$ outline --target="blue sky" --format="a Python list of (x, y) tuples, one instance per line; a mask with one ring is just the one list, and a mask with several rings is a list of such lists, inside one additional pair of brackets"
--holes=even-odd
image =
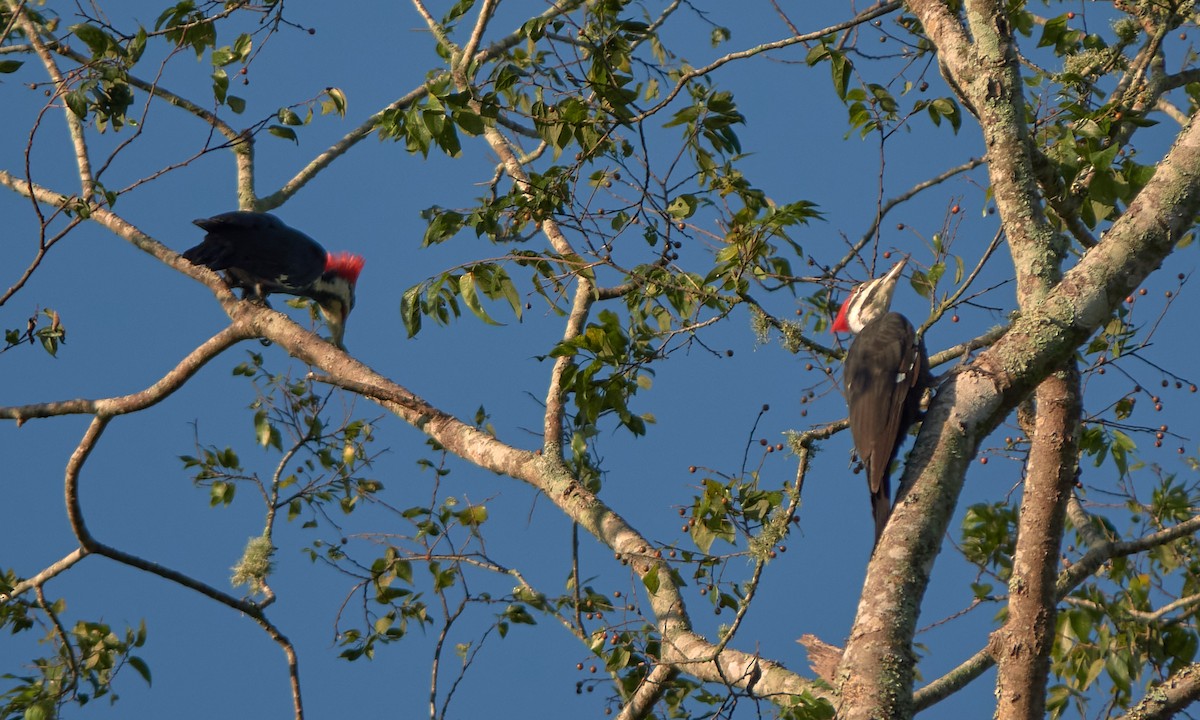
[[(424, 207), (464, 205), (481, 193), (495, 162), (482, 140), (465, 138), (463, 158), (409, 156), (401, 145), (369, 138), (331, 166), (276, 214), (332, 248), (359, 252), (367, 258), (345, 342), (356, 357), (447, 411), (466, 417), (486, 406), (502, 440), (536, 448), (549, 363), (538, 360), (561, 335), (560, 319), (535, 307), (519, 322), (491, 328), (470, 317), (407, 340), (398, 310), (403, 289), (454, 264), (493, 253), (468, 235), (434, 248), (420, 249)], [(227, 589), (230, 568), (262, 523), (261, 507), (245, 487), (230, 508), (212, 508), (177, 460), (200, 443), (235, 446), (247, 466), (268, 474), (277, 459), (254, 446), (250, 385), (229, 373), (250, 351), (263, 353), (271, 369), (304, 372), (280, 351), (251, 342), (219, 357), (179, 392), (146, 413), (115, 419), (85, 469), (82, 494), (89, 527), (102, 540)], [(800, 396), (815, 379), (800, 357), (756, 340), (743, 311), (702, 337), (710, 348), (735, 351), (727, 358), (695, 347), (664, 362), (633, 408), (658, 418), (645, 439), (610, 430), (596, 439), (607, 470), (602, 498), (657, 542), (690, 545), (680, 532), (677, 507), (689, 503), (699, 478), (688, 466), (737, 472), (761, 406), (771, 405), (752, 436), (782, 443), (782, 434), (843, 417), (840, 394), (826, 391), (802, 418)], [(37, 306), (59, 311), (70, 335), (55, 360), (33, 347), (1, 355), (0, 405), (129, 393), (147, 386), (227, 320), (207, 290), (97, 227), (85, 225), (56, 248), (25, 289), (0, 309), (0, 326), (20, 327)], [(282, 653), (251, 622), (188, 591), (94, 557), (46, 587), (68, 601), (67, 620), (101, 618), (117, 627), (147, 620), (153, 688), (126, 671), (115, 708), (89, 708), (90, 717), (291, 716)], [(826, 217), (793, 234), (806, 251), (831, 264), (870, 226), (878, 190), (880, 150), (876, 139), (846, 138), (845, 110), (830, 87), (827, 68), (806, 68), (803, 48), (728, 65), (714, 79), (732, 91), (748, 121), (739, 131), (751, 180), (776, 201), (813, 200)], [(350, 100), (347, 118), (322, 117), (300, 130), (300, 145), (263, 136), (256, 147), (259, 193), (265, 196), (362, 119), (417, 86), (438, 63), (421, 19), (401, 2), (349, 18), (336, 3), (288, 7), (288, 17), (317, 34), (282, 29), (250, 67), (250, 85), (233, 89), (248, 100), (244, 123), (336, 85)], [(736, 645), (804, 671), (803, 632), (840, 645), (852, 621), (872, 537), (863, 478), (849, 473), (849, 438), (844, 433), (823, 444), (805, 484), (801, 523), (769, 571)], [(300, 554), (317, 535), (293, 523), (279, 526), (274, 622), (298, 645), (308, 717), (364, 713), (411, 717), (427, 714), (430, 652), (438, 627), (381, 650), (373, 662), (343, 662), (333, 641), (334, 617), (351, 586), (346, 578)], [(62, 505), (62, 473), (88, 418), (69, 417), (0, 425), (5, 521), (0, 528), (0, 566), (30, 576), (74, 548)], [(516, 627), (505, 640), (492, 637), (455, 698), (450, 717), (515, 717), (535, 706), (597, 716), (609, 692), (575, 695), (592, 657), (548, 618), (534, 628)], [(548, 501), (521, 484), (451, 460), (442, 492), (488, 506), (487, 551), (551, 592), (562, 591), (569, 566), (570, 526)], [(156, 239), (181, 252), (202, 237), (189, 221), (235, 208), (231, 155), (214, 152), (121, 198), (115, 210)], [(927, 258), (920, 239), (957, 225), (956, 251), (972, 267), (995, 231), (985, 214), (986, 175), (977, 171), (926, 193), (885, 220), (880, 247)], [(338, 396), (331, 404), (377, 421), (377, 447), (386, 450), (373, 469), (391, 505), (402, 508), (427, 501), (431, 479), (416, 460), (436, 457), (416, 431), (365, 402)], [(919, 117), (903, 140), (888, 143), (884, 199), (983, 150), (970, 118), (957, 137)], [(693, 64), (788, 33), (766, 2), (717, 4), (708, 19), (733, 30), (730, 44), (712, 49), (708, 26), (691, 16), (666, 33)], [(126, 182), (197, 150), (207, 130), (192, 118), (157, 105), (139, 142), (110, 171)], [(20, 170), (24, 138), (44, 98), (23, 85), (41, 77), (32, 61), (1, 84), (0, 169)], [(985, 644), (994, 605), (921, 635), (924, 680), (934, 679)], [(919, 624), (931, 624), (969, 605), (971, 572), (949, 549), (942, 554)], [(35, 235), (28, 202), (5, 190), (0, 205), (6, 226), (0, 286), (7, 287), (32, 254)], [(67, 193), (76, 187), (58, 111), (45, 118), (31, 156), (38, 181)], [(927, 335), (932, 352), (998, 324), (1013, 305), (1011, 289), (1001, 286), (954, 323), (942, 322)], [(962, 505), (1015, 494), (1021, 467), (998, 457), (969, 478)], [(584, 570), (604, 592), (637, 593), (640, 583), (585, 537)], [(169, 67), (164, 86), (203, 99), (208, 92), (208, 62), (180, 56)], [(928, 717), (958, 717), (992, 699), (990, 677), (930, 711)], [(0, 640), (0, 673), (40, 650), (28, 635)], [(1195, 347), (1181, 319), (1171, 314), (1158, 333), (1166, 354)], [(761, 465), (769, 486), (791, 481), (796, 458), (774, 452)], [(691, 586), (685, 598), (700, 629), (711, 633), (722, 621)], [(819, 7), (793, 17), (805, 32), (841, 19), (847, 9)], [(543, 3), (507, 3), (492, 27), (498, 35)], [(790, 294), (757, 295), (773, 313), (787, 318), (797, 306)], [(928, 307), (904, 284), (895, 307), (921, 319)], [(1163, 416), (1182, 427), (1189, 404), (1169, 399)], [(455, 628), (454, 642), (475, 641), (482, 626), (476, 620)], [(362, 526), (385, 532), (389, 516), (368, 509)], [(131, 16), (150, 26), (159, 9), (139, 2)], [(1009, 265), (1001, 250), (987, 279), (999, 283)], [(477, 587), (511, 588), (511, 580), (476, 576)], [(1158, 309), (1169, 282), (1146, 299), (1148, 317)], [(701, 248), (686, 247), (682, 262), (702, 267)], [(97, 153), (129, 134), (94, 137)], [(761, 447), (752, 443), (748, 465), (758, 465)], [(1191, 272), (1191, 254), (1183, 253), (1178, 271)], [(945, 94), (934, 71), (929, 94)], [(365, 557), (368, 542), (351, 541)]]

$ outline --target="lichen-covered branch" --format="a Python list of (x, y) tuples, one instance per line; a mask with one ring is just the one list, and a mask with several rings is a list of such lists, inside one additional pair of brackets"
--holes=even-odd
[[(1019, 215), (1016, 209), (1036, 203), (1036, 184), (1009, 178), (1013, 216), (1002, 215), (1010, 242), (1023, 243), (1030, 252), (1014, 252), (1028, 305), (1003, 338), (940, 387), (910, 458), (894, 512), (869, 569), (863, 597), (841, 667), (843, 706), (847, 717), (911, 716), (911, 688), (913, 660), (911, 647), (916, 615), (969, 464), (981, 442), (1019, 402), (1107, 319), (1124, 296), (1154, 271), (1192, 224), (1200, 205), (1200, 130), (1194, 122), (1182, 132), (1153, 177), (1103, 239), (1059, 282), (1044, 291), (1030, 278), (1041, 280), (1054, 273), (1046, 264), (1057, 257), (1036, 214)], [(1012, 123), (1001, 104), (1020, 105), (1020, 96), (1005, 95), (1018, 78), (1003, 69), (1004, 51), (993, 47), (992, 61), (975, 55), (960, 25), (944, 3), (920, 1), (909, 4), (952, 67), (959, 65), (973, 97), (994, 105), (980, 112), (990, 142), (1004, 143), (1014, 152), (1024, 153), (1020, 132), (1001, 132)], [(995, 16), (978, 20), (982, 25), (999, 22)], [(1021, 165), (1012, 165), (1013, 172), (1023, 172)], [(996, 147), (989, 145), (989, 160)]]
[(1148, 690), (1144, 698), (1134, 706), (1122, 717), (1126, 720), (1168, 720), (1200, 698), (1200, 664), (1192, 663), (1175, 673), (1169, 678)]

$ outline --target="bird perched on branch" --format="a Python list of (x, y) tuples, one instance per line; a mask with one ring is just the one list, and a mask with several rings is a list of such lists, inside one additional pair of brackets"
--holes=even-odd
[(225, 271), (227, 281), (231, 287), (244, 289), (244, 298), (265, 299), (269, 293), (280, 293), (310, 298), (316, 302), (330, 329), (334, 344), (342, 348), (346, 320), (355, 303), (355, 286), (364, 263), (363, 257), (347, 253), (329, 253), (317, 242), (303, 233), (288, 226), (272, 214), (258, 212), (236, 211), (192, 221), (207, 232), (202, 242), (183, 253), (185, 259), (216, 271)]
[(849, 424), (856, 450), (867, 474), (875, 526), (876, 545), (891, 512), (889, 477), (889, 468), (909, 427), (919, 418), (922, 395), (931, 382), (928, 359), (923, 340), (917, 337), (912, 324), (901, 314), (888, 311), (905, 260), (900, 261), (883, 276), (857, 285), (843, 304), (832, 327), (832, 332), (850, 332), (856, 335), (845, 357), (843, 379), (849, 414)]

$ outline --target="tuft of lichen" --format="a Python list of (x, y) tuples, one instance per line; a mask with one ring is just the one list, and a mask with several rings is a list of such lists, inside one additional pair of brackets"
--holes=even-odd
[(768, 561), (777, 542), (782, 539), (783, 534), (771, 525), (769, 523), (758, 536), (751, 537), (748, 543), (748, 549), (752, 557), (758, 561)]
[(1065, 58), (1063, 66), (1064, 73), (1077, 75), (1083, 77), (1096, 76), (1115, 68), (1124, 67), (1126, 63), (1116, 48), (1091, 48)]
[(234, 587), (249, 586), (250, 592), (256, 595), (264, 593), (266, 586), (266, 579), (273, 570), (273, 564), (271, 559), (275, 549), (268, 537), (264, 536), (256, 536), (249, 539), (240, 561), (232, 568), (233, 572), (231, 580)]
[(781, 344), (786, 351), (793, 353), (797, 352), (802, 348), (803, 328), (799, 323), (788, 321), (784, 321), (781, 325)]
[(1126, 45), (1134, 43), (1137, 39), (1141, 31), (1141, 26), (1134, 18), (1128, 17), (1124, 17), (1113, 21), (1112, 26), (1119, 43)]
[(761, 309), (754, 305), (750, 305), (750, 326), (759, 344), (765, 344), (769, 338), (770, 322), (768, 317)]

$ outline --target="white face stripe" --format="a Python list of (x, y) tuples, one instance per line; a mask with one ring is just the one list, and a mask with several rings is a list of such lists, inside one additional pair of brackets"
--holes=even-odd
[(895, 283), (890, 281), (887, 275), (867, 282), (860, 286), (850, 301), (851, 305), (847, 315), (847, 320), (852, 332), (858, 333), (872, 320), (888, 311), (895, 288)]
[(866, 282), (858, 286), (848, 301), (849, 305), (846, 319), (851, 331), (857, 335), (872, 320), (886, 313), (889, 309), (900, 272), (906, 263), (903, 259), (882, 276)]

